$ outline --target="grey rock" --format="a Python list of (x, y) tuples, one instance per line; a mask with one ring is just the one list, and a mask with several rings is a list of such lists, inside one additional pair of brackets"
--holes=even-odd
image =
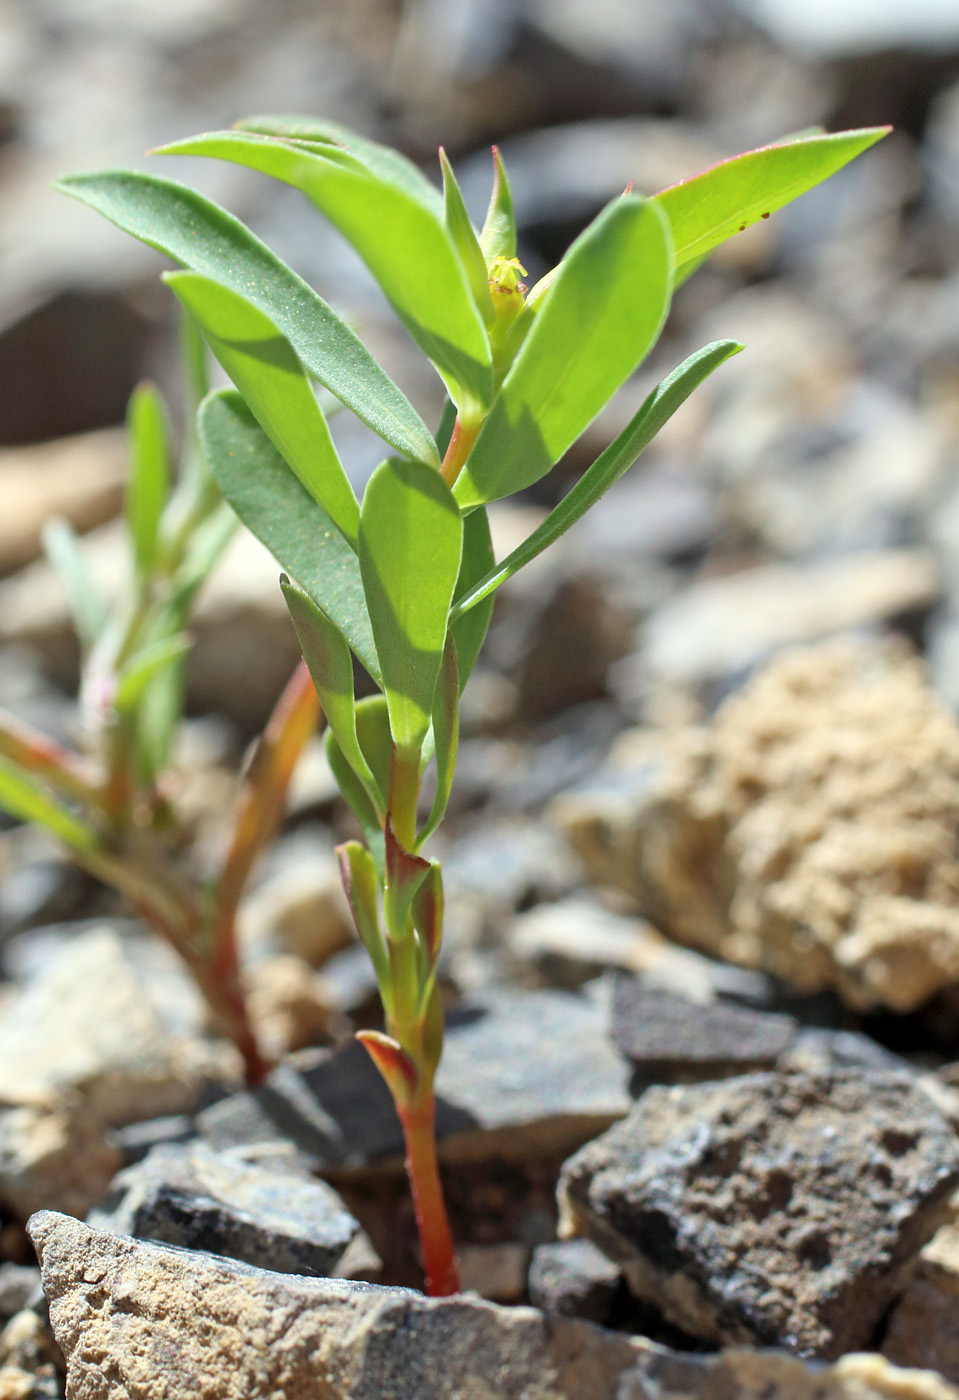
[(0, 1322), (5, 1322), (26, 1307), (39, 1286), (40, 1280), (39, 1272), (31, 1266), (6, 1263), (0, 1265)]
[[(607, 1008), (599, 1002), (557, 991), (522, 992), (498, 986), (448, 1014), (444, 1052), (436, 1082), (438, 1135), (442, 1160), (449, 1162), (504, 1156), (512, 1160), (569, 1152), (629, 1111), (628, 1067), (607, 1039)], [(396, 1156), (404, 1147), (390, 1094), (363, 1048), (353, 1042), (340, 1050), (293, 1056), (273, 1073), (262, 1088), (228, 1097), (197, 1115), (198, 1128), (213, 1146), (261, 1153), (293, 1147), (317, 1170), (348, 1169)]]
[(29, 1229), (39, 1252), (55, 1335), (67, 1359), (68, 1387), (72, 1400), (132, 1400), (134, 1396), (216, 1395), (218, 1400), (416, 1400), (467, 1400), (490, 1395), (506, 1400), (615, 1400), (620, 1379), (642, 1349), (643, 1342), (571, 1319), (549, 1318), (529, 1307), (505, 1309), (474, 1298), (428, 1299), (400, 1290), (273, 1274), (226, 1260), (93, 1231), (75, 1220), (45, 1212), (33, 1217)]
[(913, 1071), (908, 1061), (888, 1050), (866, 1035), (856, 1032), (817, 1027), (802, 1027), (779, 1058), (777, 1065), (778, 1070), (800, 1071), (812, 1074), (851, 1070), (890, 1070), (912, 1075)]
[(832, 3), (828, 0), (815, 0), (798, 7), (787, 0), (736, 0), (739, 9), (762, 23), (776, 39), (828, 58), (900, 48), (927, 48), (931, 50), (959, 50), (959, 17), (949, 0), (921, 0), (907, 13), (898, 0), (876, 0), (866, 7), (856, 3)]
[(903, 1292), (891, 1312), (882, 1347), (883, 1354), (898, 1365), (928, 1368), (941, 1374), (954, 1384), (959, 1384), (959, 1226), (957, 1222), (957, 1203), (955, 1199), (950, 1203), (951, 1219), (944, 1223), (924, 1248)]
[(614, 1299), (622, 1284), (621, 1270), (590, 1239), (572, 1239), (538, 1246), (534, 1252), (528, 1276), (530, 1302), (544, 1311), (563, 1314), (602, 1324), (608, 1320)]
[(160, 1147), (116, 1177), (106, 1200), (87, 1217), (92, 1227), (217, 1254), (282, 1273), (338, 1277), (344, 1254), (360, 1235), (360, 1227), (337, 1194), (324, 1183), (272, 1165), (254, 1165), (211, 1150), (203, 1142)]
[(587, 1234), (620, 1263), (631, 1289), (690, 1334), (721, 1343), (751, 1342), (827, 1359), (868, 1346), (879, 1321), (938, 1222), (939, 1204), (959, 1180), (959, 1145), (946, 1121), (909, 1077), (885, 1071), (825, 1075), (762, 1073), (705, 1085), (649, 1089), (626, 1119), (565, 1164), (558, 1189), (567, 1229)]
[(181, 1114), (163, 1116), (124, 1126), (108, 1133), (108, 1142), (122, 1154), (125, 1167), (141, 1161), (156, 1148), (176, 1143), (184, 1143), (196, 1137), (196, 1130), (190, 1117)]
[(844, 1356), (835, 1366), (804, 1361), (778, 1352), (733, 1348), (714, 1355), (694, 1355), (657, 1348), (646, 1349), (623, 1381), (617, 1400), (743, 1400), (893, 1400), (953, 1400), (956, 1390), (931, 1371), (905, 1369), (891, 1365), (881, 1356), (866, 1354)]
[(719, 1001), (697, 1001), (641, 977), (615, 976), (612, 1003), (612, 1034), (614, 1042), (644, 1078), (660, 1082), (723, 1077), (756, 1069), (771, 1068), (792, 1039), (798, 1027), (793, 1017)]

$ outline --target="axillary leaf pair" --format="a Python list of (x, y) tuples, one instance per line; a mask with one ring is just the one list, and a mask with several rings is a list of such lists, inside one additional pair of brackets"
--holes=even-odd
[[(529, 538), (503, 561), (493, 558), (486, 507), (546, 475), (649, 353), (664, 326), (674, 288), (721, 242), (829, 176), (885, 134), (886, 127), (831, 135), (815, 132), (735, 157), (647, 199), (629, 191), (611, 200), (546, 276), (529, 291), (521, 282), (510, 181), (496, 151), (490, 208), (482, 230), (472, 225), (452, 167), (441, 151), (442, 192), (402, 155), (329, 122), (270, 116), (171, 144), (160, 153), (216, 157), (251, 168), (300, 189), (361, 255), (410, 336), (444, 382), (448, 404), (435, 434), (335, 310), (238, 220), (191, 188), (148, 174), (119, 171), (69, 177), (59, 186), (181, 265), (165, 278), (236, 387), (208, 395), (199, 411), (200, 436), (214, 477), (239, 517), (271, 550), (284, 570), (283, 592), (327, 718), (329, 762), (366, 838), (340, 848), (344, 875), (359, 935), (369, 950), (383, 997), (386, 1032), (362, 1037), (392, 1089), (403, 1124), (428, 1277), (434, 1292), (455, 1288), (455, 1272), (432, 1141), (433, 1081), (442, 1043), (442, 1017), (435, 980), (442, 925), (440, 869), (420, 852), (444, 814), (455, 769), (459, 699), (487, 630), (495, 589), (570, 528), (633, 462), (694, 388), (742, 346), (729, 339), (705, 346), (654, 388), (633, 419)], [(334, 445), (316, 383), (378, 433), (389, 451), (358, 501)], [(436, 794), (429, 813), (419, 812), (420, 782), (430, 759), (436, 760)], [(382, 693), (355, 700), (353, 658), (364, 666)]]

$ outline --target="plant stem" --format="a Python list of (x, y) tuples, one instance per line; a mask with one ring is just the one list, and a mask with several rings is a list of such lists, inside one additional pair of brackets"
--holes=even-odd
[(449, 443), (440, 468), (441, 474), (448, 485), (452, 487), (466, 461), (479, 433), (483, 420), (479, 418), (472, 420), (464, 420), (457, 414)]
[(406, 1165), (412, 1193), (426, 1276), (427, 1290), (431, 1296), (448, 1296), (460, 1290), (459, 1276), (438, 1168), (434, 1122), (435, 1116), (435, 1100), (431, 1089), (419, 1095), (409, 1109), (397, 1104), (406, 1144)]

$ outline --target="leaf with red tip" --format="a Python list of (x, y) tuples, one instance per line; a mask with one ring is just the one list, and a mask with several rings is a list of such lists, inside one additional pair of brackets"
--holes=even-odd
[(442, 878), (439, 862), (431, 862), (429, 869), (422, 881), (413, 900), (412, 910), (414, 925), (423, 942), (430, 971), (434, 968), (439, 954), (442, 939), (444, 902)]
[(387, 1084), (398, 1107), (405, 1106), (415, 1091), (419, 1080), (419, 1075), (413, 1060), (394, 1039), (380, 1032), (369, 1030), (356, 1032), (356, 1038), (364, 1045)]

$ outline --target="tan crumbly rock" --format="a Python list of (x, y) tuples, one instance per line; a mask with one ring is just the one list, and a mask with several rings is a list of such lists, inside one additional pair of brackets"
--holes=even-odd
[(648, 775), (630, 788), (574, 795), (557, 806), (557, 817), (596, 878), (629, 890), (656, 922), (682, 940), (731, 961), (772, 971), (806, 992), (832, 986), (855, 1008), (884, 1006), (903, 1012), (915, 1009), (939, 990), (959, 982), (959, 726), (928, 689), (920, 663), (896, 644), (833, 642), (781, 655), (720, 709), (710, 726), (685, 730), (659, 749), (659, 767), (651, 767), (649, 735), (626, 742), (619, 768)]

